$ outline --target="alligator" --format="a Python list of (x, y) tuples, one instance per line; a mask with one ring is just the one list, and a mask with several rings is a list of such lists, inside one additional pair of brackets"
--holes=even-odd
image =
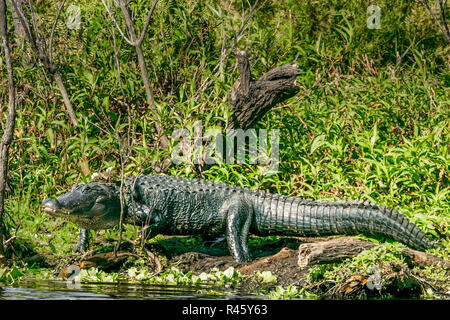
[[(211, 182), (199, 179), (189, 179), (157, 175), (125, 178), (122, 189), (119, 182), (107, 183), (93, 182), (73, 187), (70, 191), (57, 198), (46, 199), (42, 204), (42, 211), (54, 216), (73, 222), (81, 228), (79, 241), (74, 250), (81, 251), (86, 250), (88, 230), (108, 229), (120, 223), (121, 213), (123, 222), (142, 226), (149, 238), (158, 234), (175, 235), (189, 235), (226, 236), (229, 251), (236, 262), (250, 261), (251, 257), (247, 244), (248, 233), (260, 236), (274, 235), (293, 236), (354, 235), (359, 234), (384, 236), (403, 243), (414, 249), (423, 251), (440, 246), (437, 242), (430, 241), (423, 232), (401, 214), (391, 208), (364, 201), (348, 201), (328, 202), (320, 200), (308, 200), (239, 187), (228, 184)], [(123, 190), (123, 205), (121, 209), (120, 190)]]

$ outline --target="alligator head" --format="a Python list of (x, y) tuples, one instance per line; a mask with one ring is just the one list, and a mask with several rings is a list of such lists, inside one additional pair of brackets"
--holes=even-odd
[(74, 186), (72, 190), (55, 199), (51, 198), (43, 201), (41, 210), (53, 216), (62, 218), (73, 222), (82, 228), (89, 229), (104, 229), (109, 228), (119, 223), (120, 219), (120, 204), (119, 189), (115, 184), (97, 183), (90, 183), (82, 185)]

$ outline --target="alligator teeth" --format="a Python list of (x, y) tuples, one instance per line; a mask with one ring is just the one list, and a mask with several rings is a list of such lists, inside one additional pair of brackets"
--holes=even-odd
[(47, 213), (53, 213), (57, 210), (55, 208), (49, 207), (42, 207), (42, 211), (46, 212)]
[(42, 206), (42, 211), (51, 214), (60, 213), (70, 215), (71, 212), (70, 211), (65, 209), (51, 207), (45, 206), (43, 208)]

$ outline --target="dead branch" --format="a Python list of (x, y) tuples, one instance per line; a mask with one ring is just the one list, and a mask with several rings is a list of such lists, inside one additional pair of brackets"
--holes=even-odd
[[(143, 30), (142, 30), (140, 35), (138, 36), (128, 8), (129, 3), (124, 0), (114, 0), (115, 4), (120, 8), (126, 27), (126, 33), (121, 29), (119, 24), (115, 18), (110, 6), (106, 4), (105, 0), (101, 0), (111, 19), (114, 23), (120, 34), (124, 40), (135, 48), (138, 60), (138, 64), (143, 82), (147, 98), (147, 102), (151, 109), (154, 118), (158, 120), (157, 108), (155, 104), (154, 96), (149, 77), (143, 52), (142, 45), (143, 40), (148, 29), (151, 18), (158, 1), (159, 0), (154, 0), (152, 6), (147, 15)], [(168, 145), (168, 139), (163, 133), (164, 131), (160, 123), (156, 122), (156, 130), (160, 140), (162, 148), (167, 149)]]
[(428, 0), (423, 0), (425, 6), (434, 20), (436, 24), (442, 32), (446, 38), (449, 43), (450, 43), (450, 31), (449, 27), (447, 23), (445, 9), (447, 1), (439, 0), (439, 9), (441, 14), (442, 20), (442, 25), (441, 23), (436, 15), (431, 8)]
[[(11, 6), (11, 10), (13, 19), (14, 31), (16, 37), (15, 40), (18, 44), (20, 43), (19, 41), (20, 39), (24, 39), (26, 38), (25, 31), (19, 19), (18, 14), (14, 8), (14, 7)], [(23, 9), (23, 1), (25, 0), (23, 0), (18, 3)]]
[(52, 28), (50, 36), (49, 45), (49, 60), (52, 61), (52, 48), (53, 42), (54, 32), (56, 28), (57, 22), (58, 20), (63, 7), (66, 1), (67, 0), (63, 0), (61, 4), (58, 9), (54, 22)]
[[(47, 71), (52, 75), (61, 94), (70, 119), (74, 126), (78, 126), (78, 122), (67, 92), (63, 82), (62, 77), (58, 70), (57, 66), (52, 63), (52, 54), (47, 52), (46, 44), (39, 31), (34, 12), (31, 2), (29, 0), (29, 8), (31, 15), (31, 23), (33, 27), (34, 33), (31, 31), (29, 18), (27, 18), (22, 10), (22, 6), (17, 2), (20, 0), (11, 0), (11, 3), (15, 12), (17, 13), (17, 17), (21, 24), (25, 32), (26, 39), (30, 44), (34, 53)], [(59, 9), (53, 25), (55, 26), (59, 16), (59, 14), (62, 9), (65, 0), (63, 2)], [(49, 50), (51, 50), (53, 38), (53, 31), (52, 29), (51, 40), (49, 46)]]
[(230, 126), (233, 128), (240, 128), (245, 129), (250, 127), (258, 121), (275, 105), (295, 95), (300, 89), (296, 84), (296, 78), (300, 73), (296, 63), (290, 63), (271, 69), (263, 76), (255, 81), (251, 79), (249, 60), (245, 51), (236, 51), (237, 63), (240, 73), (240, 78), (232, 87), (228, 94), (228, 106), (233, 112), (233, 117)]
[(213, 83), (214, 79), (220, 77), (218, 76), (223, 76), (223, 66), (228, 58), (229, 56), (229, 52), (233, 51), (238, 40), (247, 26), (250, 20), (257, 8), (259, 1), (260, 0), (256, 0), (254, 4), (250, 9), (249, 13), (246, 18), (243, 11), (242, 17), (242, 21), (241, 25), (239, 29), (235, 34), (231, 36), (229, 45), (226, 45), (227, 40), (226, 37), (226, 33), (224, 25), (225, 21), (222, 15), (222, 30), (223, 38), (220, 58), (219, 63), (213, 70), (215, 73), (213, 78), (205, 80), (198, 91), (196, 96), (207, 88)]

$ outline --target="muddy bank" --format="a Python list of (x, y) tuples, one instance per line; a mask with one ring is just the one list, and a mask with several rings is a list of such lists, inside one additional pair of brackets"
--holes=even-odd
[[(450, 299), (450, 263), (429, 253), (421, 252), (405, 248), (397, 252), (399, 259), (394, 261), (378, 256), (377, 249), (388, 254), (393, 254), (385, 246), (371, 242), (357, 240), (351, 237), (305, 238), (272, 238), (265, 241), (249, 241), (249, 247), (255, 258), (252, 262), (236, 263), (230, 256), (225, 242), (181, 237), (168, 237), (161, 241), (147, 245), (138, 253), (137, 248), (129, 243), (122, 246), (116, 256), (112, 251), (102, 252), (92, 252), (72, 261), (82, 269), (95, 268), (109, 272), (126, 272), (127, 268), (134, 266), (136, 261), (143, 258), (147, 260), (147, 266), (152, 273), (160, 273), (175, 267), (182, 272), (197, 275), (208, 273), (215, 268), (223, 272), (231, 266), (243, 276), (242, 286), (250, 292), (279, 286), (286, 287), (292, 285), (296, 286), (325, 299), (344, 299), (393, 298), (422, 299), (426, 297)], [(276, 282), (262, 284), (258, 282), (254, 274), (269, 270), (276, 278)], [(361, 266), (356, 273), (349, 262), (359, 258)], [(438, 274), (441, 280), (433, 278), (433, 273)], [(334, 276), (324, 275), (331, 270)], [(368, 260), (363, 256), (371, 252)], [(59, 276), (65, 275), (63, 269)]]
[[(223, 271), (232, 266), (243, 275), (252, 276), (257, 272), (269, 271), (276, 276), (277, 280), (273, 285), (278, 286), (294, 285), (304, 288), (310, 292), (316, 294), (321, 298), (330, 299), (404, 298), (417, 299), (424, 297), (450, 299), (450, 293), (450, 262), (437, 257), (431, 254), (410, 249), (406, 247), (400, 251), (401, 261), (379, 261), (375, 264), (367, 260), (367, 272), (349, 274), (347, 270), (337, 271), (341, 274), (335, 279), (311, 279), (308, 275), (310, 269), (316, 266), (323, 266), (324, 270), (329, 265), (341, 262), (349, 258), (355, 257), (366, 250), (381, 247), (375, 243), (353, 239), (352, 237), (341, 237), (337, 238), (305, 239), (300, 241), (290, 240), (284, 244), (290, 245), (285, 247), (275, 253), (260, 257), (250, 262), (242, 263), (235, 263), (230, 256), (216, 256), (200, 252), (186, 252), (173, 257), (169, 261), (169, 265), (174, 266), (184, 272), (191, 272), (195, 274), (208, 273), (213, 267)], [(433, 279), (432, 272), (441, 273), (441, 280)], [(259, 287), (251, 280), (244, 285)]]
[(175, 266), (183, 272), (190, 272), (197, 274), (204, 272), (208, 273), (213, 268), (218, 268), (221, 272), (232, 266), (241, 274), (250, 276), (257, 271), (270, 271), (277, 276), (277, 285), (287, 286), (288, 285), (295, 285), (299, 286), (304, 282), (304, 278), (309, 268), (298, 268), (298, 251), (285, 247), (279, 252), (273, 255), (257, 259), (251, 262), (239, 263), (234, 262), (230, 256), (223, 256), (219, 257), (197, 252), (191, 252), (185, 253), (170, 260), (170, 265)]
[[(362, 273), (345, 276), (339, 281), (326, 280), (314, 282), (308, 281), (308, 272), (313, 265), (305, 267), (299, 267), (298, 263), (299, 259), (298, 251), (285, 247), (276, 254), (245, 263), (235, 263), (230, 256), (220, 257), (211, 256), (203, 253), (193, 252), (185, 253), (172, 259), (169, 263), (185, 272), (189, 271), (195, 274), (199, 274), (203, 272), (209, 272), (213, 267), (223, 271), (232, 266), (243, 275), (252, 276), (255, 272), (270, 271), (276, 276), (277, 282), (271, 286), (282, 286), (295, 285), (303, 288), (323, 299), (365, 299), (369, 298), (416, 299), (423, 298), (425, 293), (436, 298), (450, 299), (450, 295), (448, 291), (448, 282), (442, 281), (438, 284), (433, 284), (416, 268), (412, 265), (394, 262), (383, 264), (377, 267), (373, 274)], [(243, 283), (246, 288), (260, 289), (268, 286), (259, 285), (254, 281), (250, 280)], [(450, 278), (450, 268), (446, 262), (446, 279)]]

